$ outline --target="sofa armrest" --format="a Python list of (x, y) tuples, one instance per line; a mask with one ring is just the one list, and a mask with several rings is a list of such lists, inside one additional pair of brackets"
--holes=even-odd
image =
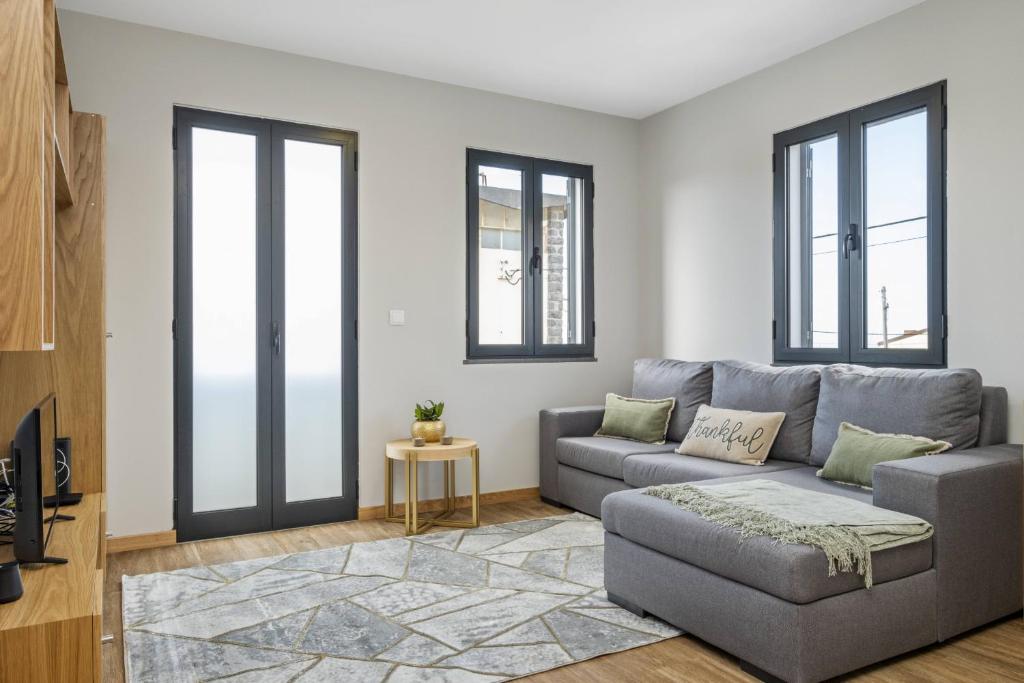
[(938, 640), (943, 640), (1022, 608), (1022, 475), (1024, 471), (1024, 454), (1020, 445), (1001, 444), (877, 464), (873, 471), (874, 505), (921, 517), (934, 525), (933, 562), (937, 577)]
[(604, 406), (585, 406), (577, 407), (546, 409), (540, 411), (539, 447), (540, 457), (540, 497), (560, 502), (558, 487), (558, 464), (556, 454), (556, 443), (559, 438), (573, 436), (591, 436), (598, 430), (603, 420)]

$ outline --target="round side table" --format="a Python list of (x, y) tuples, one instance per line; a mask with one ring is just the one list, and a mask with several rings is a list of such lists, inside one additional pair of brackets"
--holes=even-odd
[[(411, 439), (394, 440), (386, 443), (385, 464), (385, 520), (392, 522), (405, 522), (405, 535), (417, 535), (434, 526), (473, 528), (479, 526), (479, 449), (476, 440), (455, 437), (452, 444), (428, 443), (423, 446), (414, 446)], [(420, 516), (418, 510), (418, 464), (436, 461), (444, 462), (444, 496), (442, 509), (432, 516)], [(456, 512), (455, 461), (466, 458), (471, 459), (472, 473), (471, 521), (460, 521), (448, 519)], [(393, 488), (393, 461), (403, 461), (405, 465), (405, 476), (406, 488), (404, 517), (397, 516), (394, 511)]]

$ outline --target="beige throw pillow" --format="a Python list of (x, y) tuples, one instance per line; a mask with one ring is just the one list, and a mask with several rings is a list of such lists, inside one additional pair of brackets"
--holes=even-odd
[(785, 412), (756, 412), (715, 408), (705, 405), (701, 405), (685, 438), (676, 451), (676, 453), (751, 465), (761, 465), (767, 457), (785, 418)]

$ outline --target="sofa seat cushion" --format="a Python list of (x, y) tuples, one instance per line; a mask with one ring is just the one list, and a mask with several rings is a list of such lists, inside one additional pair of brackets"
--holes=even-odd
[(674, 453), (666, 454), (639, 454), (626, 459), (623, 465), (623, 477), (626, 483), (634, 487), (643, 487), (662, 484), (679, 483), (744, 475), (761, 474), (787, 469), (806, 467), (798, 463), (768, 459), (763, 465), (755, 466)]
[(590, 436), (592, 437), (567, 437), (559, 438), (556, 443), (556, 458), (560, 463), (586, 471), (618, 479), (623, 479), (623, 463), (627, 458), (636, 454), (670, 452), (680, 444), (671, 441), (661, 445), (644, 443), (629, 440), (606, 437)]
[[(828, 577), (828, 562), (823, 551), (808, 545), (779, 543), (767, 537), (743, 538), (733, 530), (706, 520), (666, 500), (645, 495), (641, 489), (610, 494), (602, 502), (602, 518), (605, 529), (643, 546), (792, 603), (806, 604), (829, 596), (864, 589), (863, 577), (851, 572)], [(902, 578), (927, 570), (932, 566), (932, 540), (927, 540), (876, 552), (872, 556), (874, 581), (876, 585)], [(764, 474), (759, 478), (785, 480), (789, 483), (816, 480), (813, 468), (805, 467)], [(810, 476), (796, 474), (802, 471), (808, 472)]]

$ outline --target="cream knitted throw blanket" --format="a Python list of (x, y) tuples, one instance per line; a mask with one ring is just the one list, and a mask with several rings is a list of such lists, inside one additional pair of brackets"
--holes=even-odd
[(742, 537), (765, 536), (782, 543), (807, 544), (821, 549), (827, 557), (829, 576), (835, 576), (838, 571), (855, 571), (864, 577), (865, 587), (872, 586), (871, 552), (924, 540), (933, 534), (932, 524), (918, 518), (840, 496), (816, 492), (770, 480), (755, 479), (721, 484), (677, 484), (654, 486), (647, 489), (646, 494), (667, 500), (710, 521), (737, 531)]

